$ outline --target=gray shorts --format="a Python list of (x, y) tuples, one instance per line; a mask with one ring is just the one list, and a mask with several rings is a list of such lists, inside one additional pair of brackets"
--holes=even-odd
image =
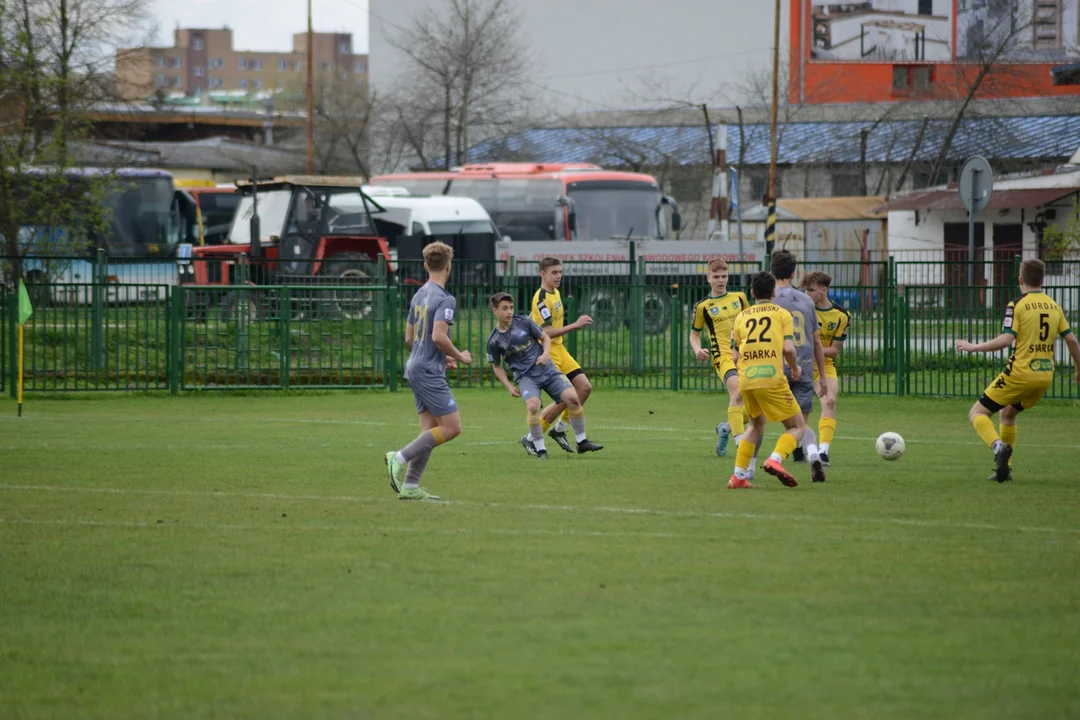
[(458, 408), (449, 387), (445, 376), (435, 376), (421, 375), (406, 379), (414, 396), (417, 413), (428, 412), (435, 417), (440, 417), (458, 412)]
[(567, 389), (573, 387), (571, 382), (549, 362), (546, 366), (535, 366), (524, 375), (518, 377), (517, 382), (522, 394), (522, 399), (527, 400), (532, 397), (540, 397), (540, 390), (545, 391), (553, 401), (558, 402), (563, 392)]
[(804, 374), (798, 382), (793, 382), (788, 378), (790, 388), (793, 395), (802, 412), (809, 414), (813, 408), (813, 399), (815, 395), (814, 388), (814, 383), (812, 379), (808, 380), (801, 379), (806, 376)]

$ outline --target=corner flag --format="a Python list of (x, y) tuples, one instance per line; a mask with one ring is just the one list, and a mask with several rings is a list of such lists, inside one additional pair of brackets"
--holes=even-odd
[(26, 288), (25, 283), (20, 281), (18, 293), (18, 324), (23, 326), (33, 313), (33, 307)]

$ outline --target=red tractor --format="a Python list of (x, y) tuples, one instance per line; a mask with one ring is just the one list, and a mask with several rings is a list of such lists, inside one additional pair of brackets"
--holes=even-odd
[[(191, 263), (180, 262), (180, 283), (202, 286), (258, 286), (275, 285), (352, 288), (339, 291), (312, 290), (309, 298), (322, 316), (356, 319), (370, 313), (370, 296), (355, 287), (376, 283), (379, 257), (385, 258), (388, 278), (391, 260), (386, 240), (379, 236), (372, 214), (384, 210), (361, 190), (362, 179), (345, 177), (287, 176), (264, 181), (237, 184), (241, 196), (225, 243), (191, 248)], [(252, 317), (263, 316), (268, 310), (266, 298), (254, 292), (213, 293), (196, 291), (189, 294), (188, 315), (203, 319), (209, 306), (219, 304), (224, 315), (232, 316), (245, 302)]]

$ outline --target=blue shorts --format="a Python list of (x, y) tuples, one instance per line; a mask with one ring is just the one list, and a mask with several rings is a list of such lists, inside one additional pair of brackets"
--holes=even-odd
[(532, 397), (540, 397), (540, 390), (545, 391), (553, 401), (558, 402), (563, 392), (567, 389), (573, 387), (572, 383), (550, 362), (543, 366), (534, 366), (525, 374), (516, 378), (523, 400), (527, 400)]
[(459, 411), (449, 387), (445, 376), (433, 376), (421, 375), (408, 378), (407, 381), (414, 397), (417, 413), (428, 412), (435, 417), (442, 417)]

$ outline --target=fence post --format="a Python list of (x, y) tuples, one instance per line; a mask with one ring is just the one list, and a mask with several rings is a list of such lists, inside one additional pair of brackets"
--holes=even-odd
[(631, 277), (631, 291), (628, 306), (628, 316), (630, 320), (631, 334), (631, 362), (633, 371), (636, 375), (644, 372), (644, 306), (643, 297), (645, 274), (645, 263), (644, 258), (640, 258), (630, 265)]
[(898, 292), (897, 273), (897, 267), (895, 257), (890, 255), (888, 259), (887, 277), (884, 284), (880, 307), (883, 308), (882, 314), (882, 326), (879, 336), (884, 348), (884, 364), (887, 371), (895, 372), (898, 366), (896, 355), (897, 350), (895, 340), (895, 318), (894, 314)]
[(291, 298), (291, 287), (280, 287), (279, 294), (278, 312), (279, 334), (279, 386), (286, 391), (290, 385), (290, 348), (291, 332), (290, 323), (292, 303)]
[(92, 358), (92, 367), (96, 374), (101, 371), (104, 364), (104, 345), (103, 341), (104, 329), (104, 296), (107, 273), (107, 262), (106, 253), (103, 248), (98, 248), (96, 252), (92, 278), (93, 283), (92, 288), (91, 350)]
[(676, 391), (680, 390), (681, 369), (680, 365), (683, 333), (681, 328), (682, 310), (682, 303), (678, 283), (674, 283), (671, 287), (670, 353), (671, 381), (671, 390)]
[(386, 344), (387, 356), (384, 362), (384, 384), (392, 392), (397, 392), (398, 352), (398, 343), (400, 334), (398, 330), (399, 312), (398, 301), (399, 297), (396, 292), (388, 292), (387, 330), (388, 340)]
[(17, 399), (18, 363), (18, 325), (17, 295), (12, 293), (7, 295), (6, 310), (8, 315), (7, 322), (8, 335), (7, 339), (8, 343), (9, 373), (8, 377), (9, 393), (12, 399)]
[[(578, 300), (576, 295), (568, 295), (564, 300), (564, 325), (570, 324), (576, 321), (579, 316)], [(573, 332), (563, 336), (564, 343), (567, 345), (567, 352), (576, 357), (578, 348), (577, 344), (578, 332)]]
[(907, 300), (906, 295), (897, 294), (895, 300), (896, 358), (896, 394), (902, 396), (907, 394), (907, 374), (908, 370), (907, 361), (906, 332)]
[(236, 324), (236, 336), (235, 366), (237, 370), (249, 368), (248, 339), (250, 317), (249, 316), (248, 290), (250, 277), (249, 256), (245, 253), (239, 254), (232, 291), (235, 295), (234, 312), (234, 320)]
[(178, 285), (167, 288), (167, 347), (166, 354), (167, 378), (170, 394), (177, 395), (179, 391), (179, 374), (183, 372), (181, 360), (181, 340), (180, 336), (183, 331), (181, 320), (184, 309), (184, 286)]

